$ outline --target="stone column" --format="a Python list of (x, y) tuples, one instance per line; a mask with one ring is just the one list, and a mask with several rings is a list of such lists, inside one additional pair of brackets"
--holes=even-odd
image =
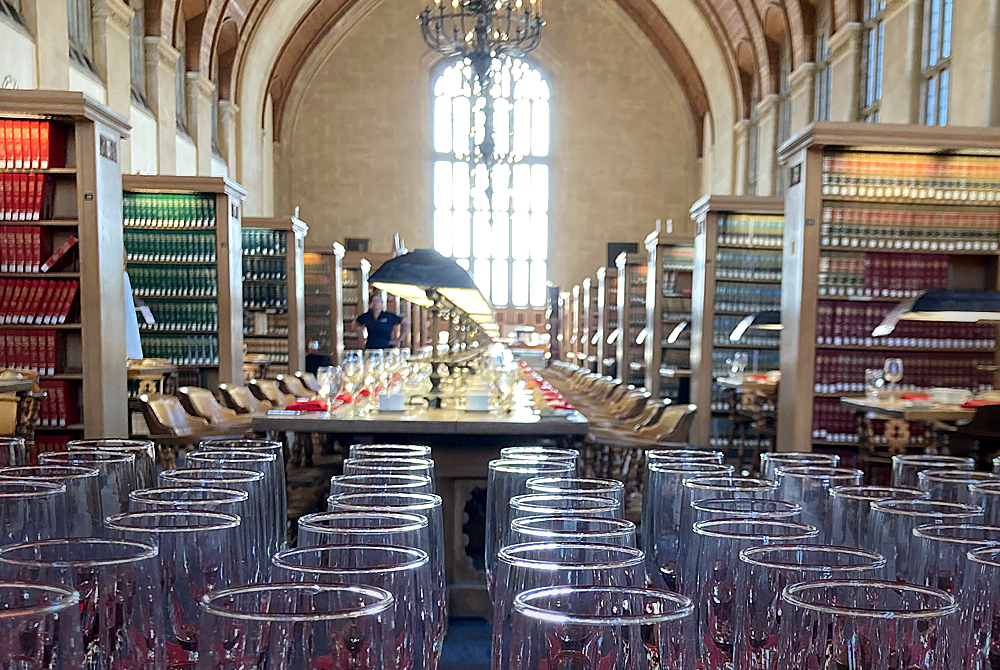
[[(129, 120), (131, 112), (130, 27), (133, 11), (123, 0), (94, 0), (92, 6), (92, 16), (94, 51), (94, 63), (97, 73), (105, 83), (107, 106)], [(122, 174), (131, 173), (131, 152), (128, 140), (122, 140), (120, 150)]]
[(67, 4), (65, 0), (37, 0), (25, 4), (25, 17), (30, 31), (35, 37), (37, 60), (36, 66), (37, 76), (37, 85), (39, 89), (66, 90), (69, 86), (69, 47), (67, 13)]
[(880, 121), (884, 123), (919, 123), (920, 54), (922, 17), (920, 4), (910, 0), (889, 0), (886, 4), (883, 22), (884, 28), (882, 94), (880, 110)]
[(954, 4), (951, 65), (950, 70), (950, 97), (948, 110), (949, 124), (967, 126), (1000, 125), (997, 105), (1000, 100), (1000, 0), (963, 0)]
[(218, 106), (218, 132), (221, 152), (226, 161), (227, 167), (227, 174), (231, 180), (235, 178), (237, 167), (237, 154), (236, 150), (237, 132), (237, 125), (239, 110), (238, 105), (229, 101), (221, 100)]
[(831, 36), (827, 42), (831, 72), (831, 88), (830, 121), (857, 121), (859, 117), (860, 98), (862, 82), (861, 57), (861, 42), (862, 26), (858, 23), (849, 23), (844, 25)]
[(791, 104), (790, 135), (792, 137), (815, 119), (815, 83), (816, 67), (815, 63), (810, 62), (802, 64), (789, 75), (790, 96)]
[(747, 195), (749, 162), (749, 140), (750, 122), (746, 118), (736, 123), (733, 130), (734, 144), (735, 172), (734, 191), (735, 195)]
[(778, 126), (779, 96), (771, 93), (757, 104), (758, 118), (758, 153), (757, 157), (758, 165), (758, 173), (756, 195), (761, 196), (771, 196), (776, 193), (777, 183), (777, 163), (776, 156), (778, 136)]
[(211, 176), (212, 144), (212, 95), (215, 89), (215, 85), (197, 72), (186, 72), (187, 113), (187, 129), (194, 140), (197, 152), (197, 175)]
[(176, 174), (176, 136), (177, 132), (175, 78), (175, 70), (179, 52), (171, 46), (169, 40), (161, 37), (144, 37), (146, 63), (147, 101), (157, 121), (157, 142), (158, 170), (159, 174)]

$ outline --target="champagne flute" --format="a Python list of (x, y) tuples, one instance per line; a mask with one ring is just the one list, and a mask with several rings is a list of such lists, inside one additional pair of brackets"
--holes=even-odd
[(357, 395), (359, 394), (360, 386), (364, 378), (364, 365), (362, 357), (362, 352), (359, 350), (349, 350), (345, 352), (341, 368), (342, 368), (345, 389), (351, 397), (349, 401), (349, 415), (353, 415), (358, 403)]
[(890, 401), (898, 400), (897, 383), (902, 379), (903, 373), (903, 361), (899, 358), (887, 358), (884, 364), (883, 373), (884, 379), (890, 383)]
[(386, 351), (384, 357), (384, 365), (386, 373), (387, 383), (387, 393), (395, 393), (399, 391), (400, 372), (403, 364), (401, 352), (399, 348), (393, 348)]
[(384, 356), (383, 350), (379, 349), (365, 350), (364, 364), (365, 372), (363, 386), (370, 392), (366, 401), (366, 412), (371, 410), (374, 405), (375, 398), (380, 389), (380, 385), (384, 390), (384, 377), (385, 373)]

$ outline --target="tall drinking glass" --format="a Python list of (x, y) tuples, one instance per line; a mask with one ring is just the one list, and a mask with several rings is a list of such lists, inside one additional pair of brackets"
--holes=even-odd
[(305, 547), (335, 545), (372, 545), (379, 546), (392, 545), (418, 548), (430, 554), (431, 547), (428, 518), (422, 514), (357, 511), (334, 512), (306, 514), (298, 520), (298, 547)]
[(530, 589), (551, 586), (579, 586), (634, 587), (643, 585), (642, 552), (632, 548), (608, 545), (586, 544), (532, 543), (505, 547), (499, 552), (498, 570), (493, 617), (493, 639), (492, 670), (506, 670), (514, 661), (511, 652), (511, 619), (514, 596)]
[(525, 485), (529, 493), (586, 496), (594, 496), (613, 499), (618, 501), (623, 511), (625, 507), (625, 486), (620, 480), (602, 479), (546, 477), (537, 477), (528, 480)]
[(238, 566), (245, 552), (235, 531), (241, 520), (233, 515), (211, 512), (180, 511), (168, 512), (144, 511), (119, 514), (108, 518), (107, 525), (119, 537), (157, 546), (163, 591), (166, 595), (164, 608), (158, 615), (165, 623), (168, 667), (173, 669), (190, 668), (198, 659), (199, 602), (204, 595), (238, 584), (242, 576)]
[(580, 457), (579, 451), (575, 449), (534, 446), (511, 446), (500, 449), (500, 458), (503, 459), (545, 458), (568, 461), (577, 464)]
[(352, 668), (368, 670), (394, 670), (393, 596), (386, 591), (369, 587), (327, 584), (258, 584), (206, 594), (200, 602), (202, 613), (199, 637), (198, 670), (242, 670), (271, 668), (283, 670)]
[(421, 458), (431, 458), (431, 447), (422, 445), (360, 444), (351, 444), (349, 450), (349, 457), (353, 459), (378, 458), (406, 458), (410, 457)]
[[(576, 471), (576, 457), (575, 453), (571, 460), (553, 461), (519, 460), (500, 459), (491, 461), (488, 466), (486, 513), (485, 559), (487, 586), (491, 599), (493, 592), (498, 551), (502, 547), (509, 528), (510, 520), (514, 517), (508, 503), (512, 497), (526, 493), (526, 483), (529, 479), (540, 476), (573, 476)], [(564, 454), (563, 458), (570, 458)]]
[(0, 586), (0, 603), (4, 604), (0, 612), (0, 667), (21, 670), (78, 670), (84, 666), (83, 650), (81, 644), (79, 608), (81, 599), (78, 593), (62, 587), (32, 583), (2, 582)]
[(996, 526), (1000, 526), (1000, 483), (993, 483), (991, 482), (974, 484), (970, 486), (970, 497), (969, 504), (979, 506), (984, 509), (984, 513), (983, 522), (988, 525)]
[(156, 546), (139, 542), (93, 538), (73, 538), (33, 542), (0, 548), (0, 568), (5, 578), (21, 582), (57, 584), (79, 593), (80, 646), (84, 651), (84, 666), (89, 670), (117, 670), (121, 668), (147, 668), (151, 670), (164, 670), (167, 666), (163, 620), (165, 602)]
[(979, 484), (990, 483), (1000, 483), (1000, 475), (982, 472), (959, 470), (947, 470), (933, 469), (918, 472), (918, 487), (929, 494), (930, 499), (969, 504), (972, 496), (971, 486)]
[(19, 480), (27, 482), (39, 481), (60, 484), (66, 486), (66, 505), (59, 512), (65, 522), (65, 534), (70, 537), (93, 537), (102, 535), (104, 531), (104, 517), (101, 506), (100, 479), (98, 470), (94, 468), (75, 466), (17, 466), (0, 469), (0, 480)]
[(394, 474), (424, 476), (434, 482), (434, 461), (428, 458), (380, 458), (348, 459), (343, 462), (343, 474), (347, 475), (376, 474)]
[(915, 566), (915, 557), (911, 555), (913, 531), (916, 527), (929, 524), (946, 525), (979, 523), (983, 516), (981, 507), (921, 499), (911, 500), (881, 500), (870, 503), (872, 510), (870, 521), (871, 537), (868, 542), (868, 547), (883, 554), (887, 560), (887, 579), (903, 582), (911, 581), (911, 571)]
[(954, 598), (944, 592), (926, 587), (889, 581), (863, 580), (827, 580), (806, 582), (785, 587), (782, 594), (782, 616), (778, 668), (855, 668), (869, 670), (945, 670), (942, 660), (944, 640), (938, 633), (946, 617), (958, 609)]
[(898, 400), (897, 384), (903, 378), (903, 362), (901, 358), (886, 358), (883, 369), (883, 377), (889, 384), (890, 401), (894, 401)]
[(813, 452), (768, 452), (760, 454), (760, 477), (766, 479), (777, 480), (776, 468), (781, 467), (813, 466), (830, 467), (839, 467), (840, 455), (832, 454), (825, 454)]
[(511, 544), (521, 544), (534, 542), (553, 543), (585, 543), (632, 547), (636, 547), (636, 526), (631, 522), (626, 520), (594, 517), (570, 516), (553, 516), (532, 516), (511, 520)]
[(418, 493), (434, 493), (432, 479), (422, 475), (389, 474), (367, 474), (337, 475), (332, 477), (330, 481), (330, 495), (338, 495), (343, 493), (385, 492)]
[(872, 513), (871, 502), (879, 500), (912, 500), (928, 497), (925, 492), (911, 488), (900, 488), (877, 486), (840, 486), (830, 490), (831, 501), (827, 536), (832, 544), (839, 545), (863, 547), (873, 549), (870, 517)]
[(918, 488), (918, 473), (927, 469), (960, 470), (975, 470), (975, 461), (971, 458), (920, 454), (897, 454), (892, 457), (891, 487)]
[(724, 461), (724, 455), (721, 451), (705, 449), (686, 449), (678, 448), (676, 449), (663, 449), (649, 450), (645, 452), (645, 456), (647, 463), (659, 462), (697, 462), (712, 463), (721, 465)]
[[(787, 466), (781, 465), (775, 471), (779, 485), (778, 495), (781, 499), (799, 504), (803, 507), (802, 522), (814, 525), (824, 531), (829, 527), (829, 520), (831, 504), (830, 489), (841, 486), (860, 486), (862, 482), (863, 472), (855, 469), (820, 466)], [(829, 535), (825, 531), (820, 536), (825, 541), (829, 541)]]
[(65, 513), (67, 488), (64, 484), (45, 481), (0, 480), (0, 546), (50, 538), (63, 537), (65, 533)]
[(25, 443), (23, 438), (19, 437), (4, 436), (6, 437), (0, 437), (0, 467), (4, 468), (28, 465), (28, 457)]
[(964, 663), (960, 666), (965, 670), (996, 670), (997, 648), (1000, 644), (1000, 547), (990, 546), (972, 550), (967, 553), (966, 575), (961, 596), (961, 628), (968, 636), (963, 649)]
[[(624, 512), (618, 501), (611, 498), (592, 496), (582, 496), (543, 494), (527, 494), (511, 497), (510, 502), (512, 519), (534, 516), (550, 515), (581, 516), (608, 518), (624, 518)], [(504, 538), (509, 538), (509, 529)]]
[(420, 597), (429, 591), (430, 571), (427, 553), (422, 550), (393, 546), (349, 545), (331, 545), (287, 550), (280, 552), (274, 557), (275, 574), (279, 581), (358, 585), (381, 588), (392, 594), (394, 600), (393, 615), (394, 647), (393, 666), (395, 670), (425, 669), (436, 667), (431, 613), (432, 603)]
[(156, 450), (154, 442), (150, 440), (114, 438), (72, 440), (68, 444), (68, 451), (114, 451), (130, 453), (135, 456), (136, 487), (141, 488), (148, 488), (154, 486), (156, 482)]
[(514, 670), (535, 670), (539, 668), (599, 668), (603, 670), (645, 670), (652, 668), (667, 670), (689, 670), (695, 667), (693, 604), (689, 599), (678, 594), (642, 588), (613, 588), (591, 586), (534, 589), (517, 595), (513, 603), (511, 656)]
[(785, 521), (753, 519), (732, 520), (721, 519), (699, 522), (694, 525), (694, 531), (700, 538), (701, 556), (697, 562), (696, 587), (692, 591), (697, 608), (699, 652), (702, 670), (729, 670), (733, 666), (736, 624), (736, 608), (738, 597), (737, 583), (740, 565), (739, 555), (742, 550), (759, 545), (802, 543), (810, 542), (819, 535), (819, 529), (811, 525)]
[(809, 545), (767, 545), (745, 549), (740, 552), (740, 564), (736, 583), (737, 589), (735, 609), (735, 666), (743, 670), (779, 670), (778, 659), (781, 615), (781, 593), (785, 586), (808, 581), (837, 579), (846, 580), (879, 578), (885, 565), (884, 557), (874, 552), (848, 547)]
[(802, 512), (802, 506), (782, 500), (762, 499), (718, 498), (706, 498), (691, 503), (692, 513), (692, 523), (703, 521), (719, 519), (760, 519), (797, 521)]
[(698, 476), (727, 475), (733, 473), (733, 466), (708, 462), (663, 462), (649, 461), (647, 465), (647, 479), (642, 508), (641, 535), (641, 545), (645, 552), (647, 580), (657, 588), (674, 591), (679, 589), (679, 569), (681, 554), (682, 509), (685, 502), (683, 480)]
[(350, 398), (348, 412), (349, 416), (354, 416), (358, 412), (360, 391), (365, 377), (365, 368), (361, 350), (346, 350), (344, 354), (341, 366), (344, 380), (344, 387)]
[(135, 467), (136, 458), (134, 454), (123, 452), (95, 450), (81, 451), (41, 453), (38, 458), (40, 465), (54, 465), (87, 467), (97, 469), (99, 473), (102, 511), (106, 515), (116, 514), (127, 510), (129, 493), (138, 488)]

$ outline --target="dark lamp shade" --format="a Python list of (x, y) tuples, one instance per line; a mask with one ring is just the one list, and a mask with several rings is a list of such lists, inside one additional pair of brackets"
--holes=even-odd
[(767, 310), (745, 317), (734, 329), (730, 336), (730, 340), (737, 343), (749, 329), (780, 331), (782, 328), (780, 311), (774, 310)]
[(906, 300), (898, 304), (873, 331), (872, 335), (876, 337), (891, 334), (897, 323), (902, 320), (941, 322), (957, 322), (972, 323), (982, 321), (1000, 321), (1000, 291), (931, 289), (914, 298)]

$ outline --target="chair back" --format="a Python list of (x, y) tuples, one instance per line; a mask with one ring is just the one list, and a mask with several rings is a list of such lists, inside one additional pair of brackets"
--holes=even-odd
[(295, 398), (314, 398), (316, 394), (308, 390), (303, 384), (301, 380), (294, 376), (290, 375), (278, 374), (276, 378), (278, 386), (282, 393), (293, 396)]
[(254, 379), (249, 382), (248, 386), (251, 392), (256, 398), (270, 402), (271, 406), (276, 409), (283, 409), (291, 402), (295, 400), (294, 396), (290, 397), (283, 393), (280, 389), (277, 381), (266, 379)]
[(208, 427), (208, 421), (199, 417), (193, 416), (186, 412), (177, 397), (168, 395), (144, 395), (139, 396), (147, 425), (152, 435), (175, 436), (191, 435)]
[(224, 408), (208, 389), (197, 387), (181, 387), (178, 391), (178, 396), (182, 406), (190, 414), (204, 419), (213, 425), (223, 424), (236, 418), (237, 414), (234, 410)]
[(260, 400), (252, 394), (247, 386), (239, 385), (220, 384), (219, 387), (221, 397), (224, 405), (238, 414), (261, 414), (266, 412), (271, 409), (271, 403), (267, 400)]
[(633, 430), (637, 432), (643, 429), (654, 425), (658, 422), (664, 411), (671, 401), (667, 400), (657, 400), (648, 402), (639, 416), (630, 423)]
[(310, 372), (297, 371), (294, 376), (299, 379), (305, 388), (314, 393), (319, 393), (319, 386), (317, 376)]
[(629, 393), (623, 398), (621, 402), (612, 407), (611, 411), (619, 420), (623, 421), (637, 417), (642, 411), (651, 396), (648, 392), (641, 390), (634, 390)]
[(683, 443), (687, 442), (697, 406), (692, 404), (665, 407), (657, 423), (639, 432), (640, 434), (651, 436), (657, 443), (666, 442)]

